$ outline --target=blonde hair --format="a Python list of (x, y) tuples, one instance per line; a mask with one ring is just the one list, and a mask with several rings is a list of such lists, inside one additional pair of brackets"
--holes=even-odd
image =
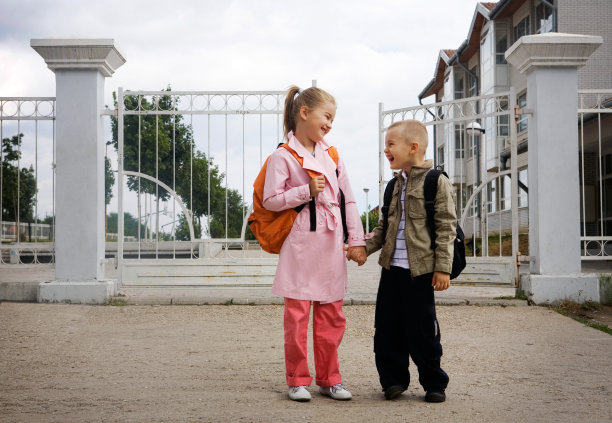
[(409, 142), (417, 142), (419, 145), (419, 149), (424, 155), (428, 145), (428, 135), (426, 127), (420, 122), (416, 120), (405, 120), (396, 122), (389, 126), (388, 130), (395, 128), (400, 129), (402, 137)]
[(328, 103), (336, 104), (334, 97), (326, 91), (316, 87), (310, 87), (300, 92), (300, 88), (294, 85), (289, 88), (286, 96), (283, 120), (284, 134), (284, 138), (287, 139), (289, 131), (296, 131), (296, 121), (301, 107), (305, 106), (310, 109), (313, 109), (323, 104)]

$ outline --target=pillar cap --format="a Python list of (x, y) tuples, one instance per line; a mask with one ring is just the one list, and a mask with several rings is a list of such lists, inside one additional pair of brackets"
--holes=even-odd
[(120, 52), (113, 39), (81, 39), (77, 38), (65, 39), (50, 39), (31, 39), (31, 47), (42, 56), (49, 68), (54, 72), (58, 69), (94, 69), (98, 70), (106, 77), (112, 76), (116, 69), (123, 65), (126, 61), (125, 56)]
[(581, 67), (585, 65), (588, 59), (603, 42), (603, 38), (598, 36), (558, 33), (551, 32), (542, 34), (523, 36), (512, 45), (505, 53), (505, 59), (522, 73), (526, 73), (536, 67)]

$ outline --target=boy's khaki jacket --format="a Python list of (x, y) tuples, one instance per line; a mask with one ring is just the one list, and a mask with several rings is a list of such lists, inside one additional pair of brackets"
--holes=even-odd
[(452, 185), (448, 179), (442, 175), (438, 179), (438, 186), (435, 204), (436, 244), (435, 255), (431, 248), (430, 232), (427, 223), (424, 199), (424, 182), (427, 172), (432, 168), (433, 164), (432, 160), (427, 160), (420, 166), (413, 166), (406, 181), (400, 171), (396, 176), (397, 180), (395, 184), (389, 208), (387, 236), (383, 241), (383, 217), (380, 211), (378, 226), (372, 231), (372, 237), (366, 240), (366, 251), (368, 255), (382, 248), (378, 263), (384, 268), (389, 269), (392, 256), (395, 249), (397, 232), (401, 217), (401, 208), (400, 195), (406, 182), (405, 202), (404, 206), (405, 218), (405, 239), (411, 273), (412, 278), (435, 271), (451, 273), (457, 220)]

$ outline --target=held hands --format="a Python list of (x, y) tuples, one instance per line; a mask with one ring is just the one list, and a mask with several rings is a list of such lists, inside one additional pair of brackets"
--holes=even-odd
[(309, 184), (310, 192), (310, 196), (313, 197), (324, 190), (325, 186), (325, 177), (321, 175), (312, 178)]
[(434, 291), (442, 291), (448, 289), (450, 285), (450, 275), (447, 273), (434, 271), (433, 275), (432, 284), (433, 288), (434, 286)]
[(362, 265), (366, 262), (367, 258), (365, 247), (361, 246), (355, 247), (344, 247), (344, 251), (347, 251), (346, 255), (347, 261), (353, 260), (358, 263), (358, 267)]

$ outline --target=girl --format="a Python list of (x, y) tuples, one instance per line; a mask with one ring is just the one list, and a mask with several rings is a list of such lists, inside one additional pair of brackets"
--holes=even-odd
[[(346, 320), (342, 311), (342, 302), (347, 289), (347, 272), (344, 251), (344, 237), (339, 202), (339, 189), (344, 192), (346, 203), (346, 222), (349, 235), (348, 254), (361, 264), (366, 260), (364, 235), (362, 225), (343, 162), (339, 159), (337, 173), (335, 163), (326, 151), (332, 146), (323, 138), (331, 129), (336, 111), (335, 98), (315, 86), (302, 91), (295, 85), (289, 89), (285, 102), (284, 121), (284, 133), (290, 148), (303, 158), (302, 166), (286, 148), (275, 149), (268, 162), (264, 188), (263, 205), (267, 210), (278, 211), (308, 203), (314, 196), (316, 207), (316, 231), (312, 232), (309, 207), (304, 207), (297, 216), (289, 234), (281, 247), (277, 269), (272, 289), (272, 293), (284, 297), (284, 324), (286, 379), (289, 389), (289, 398), (296, 401), (309, 401), (311, 396), (307, 388), (312, 381), (307, 362), (307, 331), (311, 304), (313, 309), (313, 338), (316, 380), (320, 393), (338, 400), (349, 400), (353, 396), (342, 384), (337, 351), (345, 330)], [(311, 179), (305, 169), (316, 172), (321, 175)]]

